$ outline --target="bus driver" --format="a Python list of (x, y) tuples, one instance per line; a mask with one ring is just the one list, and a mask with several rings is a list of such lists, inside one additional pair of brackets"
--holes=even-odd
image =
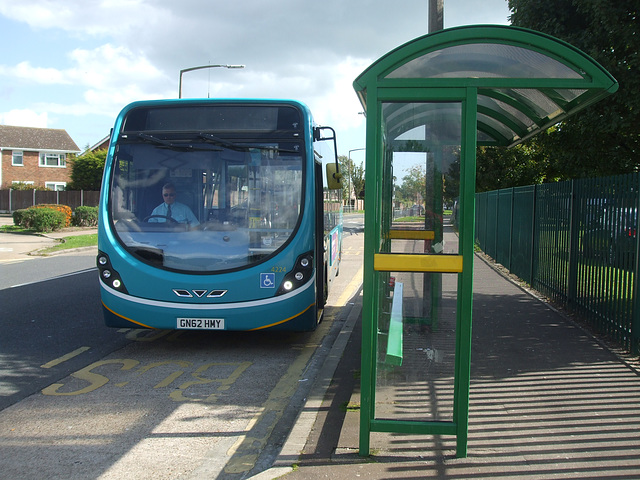
[(185, 223), (192, 227), (196, 226), (200, 223), (188, 206), (176, 201), (176, 191), (175, 186), (171, 183), (167, 183), (162, 188), (163, 203), (157, 206), (152, 212), (148, 222), (165, 222), (171, 219), (179, 223)]

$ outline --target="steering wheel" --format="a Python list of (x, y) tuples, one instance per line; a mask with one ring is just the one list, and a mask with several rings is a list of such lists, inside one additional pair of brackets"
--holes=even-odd
[(169, 217), (164, 215), (152, 215), (145, 217), (143, 220), (143, 222), (147, 222), (152, 218), (162, 218), (166, 220), (168, 222), (177, 224), (178, 222), (173, 217)]

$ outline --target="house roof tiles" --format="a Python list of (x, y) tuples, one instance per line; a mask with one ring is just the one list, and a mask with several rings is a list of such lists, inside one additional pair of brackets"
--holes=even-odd
[(0, 125), (0, 148), (9, 148), (29, 150), (51, 150), (69, 152), (80, 152), (79, 148), (66, 131), (62, 129), (54, 129)]

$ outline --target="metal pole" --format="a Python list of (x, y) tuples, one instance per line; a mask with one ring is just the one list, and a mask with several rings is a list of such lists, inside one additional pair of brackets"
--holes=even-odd
[(352, 167), (351, 158), (351, 152), (356, 151), (366, 150), (366, 148), (357, 148), (359, 149), (355, 149), (349, 150), (348, 154), (349, 164), (349, 175), (348, 179), (349, 183), (348, 198), (349, 205), (351, 205), (351, 171)]
[(429, 18), (428, 33), (432, 33), (436, 31), (442, 30), (444, 28), (443, 21), (443, 14), (444, 8), (443, 4), (444, 0), (429, 0)]
[(226, 65), (220, 64), (218, 65), (208, 65), (192, 67), (180, 70), (179, 81), (179, 97), (177, 98), (182, 98), (182, 78), (183, 74), (187, 72), (201, 69), (214, 68), (240, 69), (245, 68), (245, 65)]

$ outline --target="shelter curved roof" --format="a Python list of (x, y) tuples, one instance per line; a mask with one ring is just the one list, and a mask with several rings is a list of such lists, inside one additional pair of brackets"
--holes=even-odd
[[(477, 87), (477, 106), (478, 144), (512, 146), (559, 122), (617, 90), (619, 84), (607, 71), (588, 55), (567, 43), (545, 34), (531, 30), (509, 26), (481, 25), (460, 27), (443, 30), (417, 38), (391, 51), (369, 66), (354, 82), (354, 87), (366, 112), (367, 104), (367, 92), (374, 88), (436, 88)], [(412, 115), (397, 115), (398, 124), (386, 126), (398, 134), (413, 128), (418, 112), (414, 111)]]

